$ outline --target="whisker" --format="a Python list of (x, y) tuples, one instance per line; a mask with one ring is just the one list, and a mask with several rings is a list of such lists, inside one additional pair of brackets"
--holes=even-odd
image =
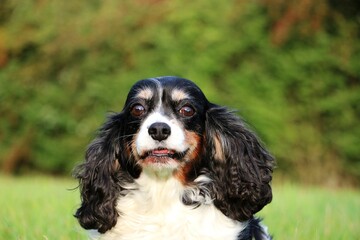
[(132, 121), (127, 123), (128, 124), (140, 123), (140, 120), (136, 120)]
[(127, 134), (129, 135), (124, 135), (118, 136), (118, 139), (123, 139), (123, 138), (135, 136), (137, 134)]

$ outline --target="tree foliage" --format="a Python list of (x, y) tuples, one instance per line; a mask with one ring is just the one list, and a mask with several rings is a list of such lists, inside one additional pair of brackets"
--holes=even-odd
[(294, 179), (310, 182), (333, 184), (360, 181), (360, 123), (360, 44), (359, 11), (353, 11), (360, 7), (356, 1), (348, 1), (346, 6), (340, 0), (300, 1), (271, 0), (255, 1), (219, 1), (105, 0), (78, 1), (22, 0), (3, 0), (0, 9), (0, 163), (4, 171), (16, 173), (35, 171), (68, 174), (76, 162), (82, 161), (84, 150), (108, 111), (121, 111), (128, 90), (136, 80), (160, 75), (177, 75), (194, 80), (205, 92), (210, 101), (226, 105), (238, 110), (265, 142), (278, 160), (278, 172)]

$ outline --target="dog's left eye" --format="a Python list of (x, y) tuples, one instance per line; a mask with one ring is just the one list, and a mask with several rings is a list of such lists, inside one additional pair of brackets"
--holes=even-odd
[(139, 117), (145, 113), (145, 107), (140, 104), (137, 104), (132, 107), (130, 112), (133, 116), (138, 117)]
[(190, 117), (194, 115), (195, 113), (195, 112), (194, 108), (188, 105), (184, 105), (186, 106), (181, 107), (179, 111), (179, 114), (184, 117)]

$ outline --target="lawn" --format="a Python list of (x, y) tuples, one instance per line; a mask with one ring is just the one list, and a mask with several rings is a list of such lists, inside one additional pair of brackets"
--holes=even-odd
[[(78, 186), (74, 180), (43, 177), (26, 177), (16, 178), (0, 176), (0, 239), (10, 240), (14, 239), (25, 240), (30, 239), (68, 240), (87, 239), (85, 234), (72, 215), (79, 204), (78, 189), (70, 190)], [(360, 191), (339, 189), (334, 190), (285, 184), (274, 186), (274, 200), (270, 205), (264, 208), (259, 215), (264, 218), (265, 223), (276, 239), (309, 240), (323, 239), (330, 240), (345, 240), (360, 239)]]
[(309, 187), (290, 185), (278, 185), (274, 186), (274, 197), (273, 202), (262, 210), (259, 215), (264, 217), (265, 224), (268, 226), (275, 239), (310, 240), (355, 240), (360, 239), (360, 191), (345, 189), (326, 189), (314, 187)]
[(61, 179), (45, 177), (24, 177), (18, 178), (0, 177), (0, 187), (1, 191), (0, 200), (0, 239), (9, 240), (74, 240), (87, 239), (85, 234), (72, 215), (75, 211), (79, 203), (79, 194), (77, 189), (73, 190), (77, 185), (77, 182), (67, 179)]

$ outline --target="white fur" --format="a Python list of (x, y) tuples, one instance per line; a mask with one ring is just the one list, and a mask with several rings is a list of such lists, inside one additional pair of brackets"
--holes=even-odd
[[(146, 152), (154, 149), (161, 148), (167, 148), (179, 152), (183, 152), (189, 148), (185, 140), (184, 130), (176, 119), (171, 119), (163, 114), (162, 100), (161, 102), (163, 90), (158, 80), (154, 79), (153, 80), (158, 86), (159, 101), (153, 112), (148, 116), (142, 124), (140, 128), (139, 132), (136, 137), (136, 149), (139, 156), (141, 156)], [(155, 140), (149, 135), (148, 130), (151, 125), (157, 122), (162, 122), (168, 124), (171, 130), (171, 133), (167, 139), (160, 142)], [(150, 95), (147, 90), (140, 91), (141, 95), (146, 95), (147, 97)], [(185, 94), (180, 95), (185, 97)], [(178, 93), (177, 96), (181, 93)], [(176, 92), (180, 92), (179, 90)]]
[[(192, 206), (187, 206), (182, 203), (181, 197), (184, 192), (189, 190), (173, 177), (163, 179), (151, 177), (143, 173), (140, 178), (136, 180), (136, 184), (137, 190), (129, 191), (125, 197), (119, 198), (117, 208), (120, 214), (116, 226), (102, 235), (98, 235), (98, 239), (105, 240), (183, 240), (209, 240), (236, 239), (240, 232), (246, 227), (246, 223), (243, 223), (229, 219), (224, 215), (214, 206), (209, 198), (205, 199), (203, 204), (196, 208)], [(191, 197), (201, 199), (201, 196), (196, 196), (197, 190), (190, 190), (195, 195)], [(196, 181), (207, 180), (203, 177), (199, 177)]]
[[(177, 120), (173, 119), (170, 119), (162, 114), (160, 109), (150, 114), (141, 125), (140, 130), (136, 137), (136, 147), (137, 153), (141, 156), (146, 152), (154, 149), (161, 148), (166, 148), (177, 151), (177, 152), (181, 152), (185, 151), (189, 147), (185, 140), (184, 130), (181, 127)], [(171, 133), (167, 139), (160, 142), (155, 140), (149, 135), (148, 130), (151, 125), (157, 122), (161, 122), (165, 123), (169, 125), (171, 130)]]

